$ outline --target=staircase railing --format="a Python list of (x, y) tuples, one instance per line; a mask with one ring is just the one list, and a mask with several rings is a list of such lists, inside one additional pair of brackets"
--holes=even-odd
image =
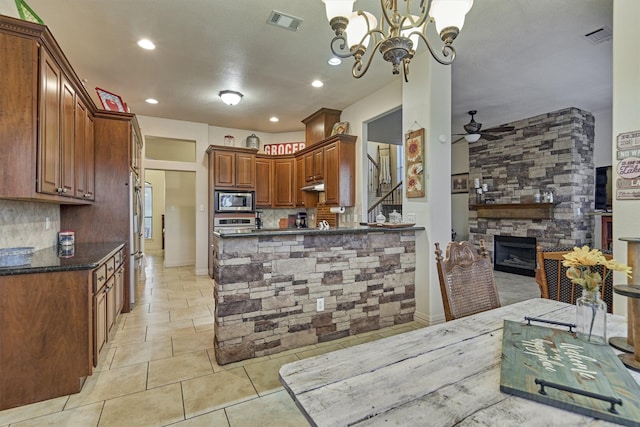
[(369, 193), (375, 193), (378, 198), (381, 194), (381, 187), (378, 180), (379, 172), (380, 167), (376, 160), (372, 158), (370, 154), (367, 154), (368, 160), (368, 189)]
[(401, 180), (400, 182), (374, 202), (368, 209), (367, 214), (368, 222), (374, 222), (377, 215), (381, 213), (388, 217), (388, 213), (383, 212), (384, 207), (391, 204), (401, 214), (402, 204), (402, 189), (403, 183)]

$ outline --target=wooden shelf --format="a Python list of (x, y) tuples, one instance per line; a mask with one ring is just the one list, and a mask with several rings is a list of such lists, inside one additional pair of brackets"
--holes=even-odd
[(551, 219), (553, 211), (553, 203), (523, 203), (521, 204), (491, 204), (473, 205), (472, 209), (477, 210), (477, 218), (504, 219), (508, 218), (513, 219)]

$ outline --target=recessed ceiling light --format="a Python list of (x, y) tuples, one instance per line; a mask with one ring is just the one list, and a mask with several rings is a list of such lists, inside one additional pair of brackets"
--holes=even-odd
[(314, 87), (319, 88), (323, 86), (323, 82), (319, 80), (315, 80), (310, 84)]
[(144, 101), (150, 104), (158, 104), (158, 101), (157, 100), (152, 98), (149, 98)]
[(137, 44), (142, 48), (147, 50), (151, 50), (155, 49), (155, 44), (151, 41), (147, 39), (140, 39)]
[(270, 121), (273, 122), (279, 122), (279, 118), (274, 116), (270, 118)]
[(331, 65), (335, 66), (341, 64), (342, 62), (343, 61), (339, 58), (337, 57), (333, 57), (328, 60), (328, 64)]

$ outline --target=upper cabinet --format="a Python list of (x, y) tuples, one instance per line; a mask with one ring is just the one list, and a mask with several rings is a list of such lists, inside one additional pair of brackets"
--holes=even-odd
[(305, 142), (307, 147), (311, 146), (331, 136), (334, 124), (340, 121), (341, 110), (322, 108), (301, 121), (305, 124)]
[(232, 189), (255, 190), (256, 184), (256, 155), (257, 149), (216, 146), (211, 145), (206, 152), (209, 153), (209, 166), (212, 177), (212, 183), (215, 188), (228, 189)]
[(272, 194), (271, 187), (273, 172), (273, 159), (267, 155), (256, 155), (256, 190), (255, 194), (256, 198), (255, 203), (257, 207), (272, 207)]
[(132, 139), (130, 143), (130, 166), (132, 171), (135, 175), (139, 177), (141, 172), (142, 164), (142, 152), (143, 144), (140, 130), (136, 119), (132, 124), (133, 130), (132, 135)]
[(17, 199), (29, 199), (64, 204), (85, 204), (93, 201), (93, 152), (92, 117), (95, 107), (89, 96), (47, 28), (41, 25), (0, 15), (0, 74), (2, 78), (0, 82), (0, 111), (6, 112), (0, 122), (0, 155), (4, 160), (0, 173), (3, 185), (0, 191), (0, 198)]

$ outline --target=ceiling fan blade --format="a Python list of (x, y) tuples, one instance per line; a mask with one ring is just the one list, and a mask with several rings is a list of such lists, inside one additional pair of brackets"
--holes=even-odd
[(514, 131), (515, 127), (513, 126), (499, 126), (495, 127), (483, 130), (482, 132), (509, 132)]
[(452, 142), (452, 145), (464, 140), (466, 138), (462, 137)]
[(489, 133), (481, 132), (480, 134), (482, 139), (484, 139), (488, 141), (493, 141), (502, 139), (502, 137), (501, 136), (495, 135)]

